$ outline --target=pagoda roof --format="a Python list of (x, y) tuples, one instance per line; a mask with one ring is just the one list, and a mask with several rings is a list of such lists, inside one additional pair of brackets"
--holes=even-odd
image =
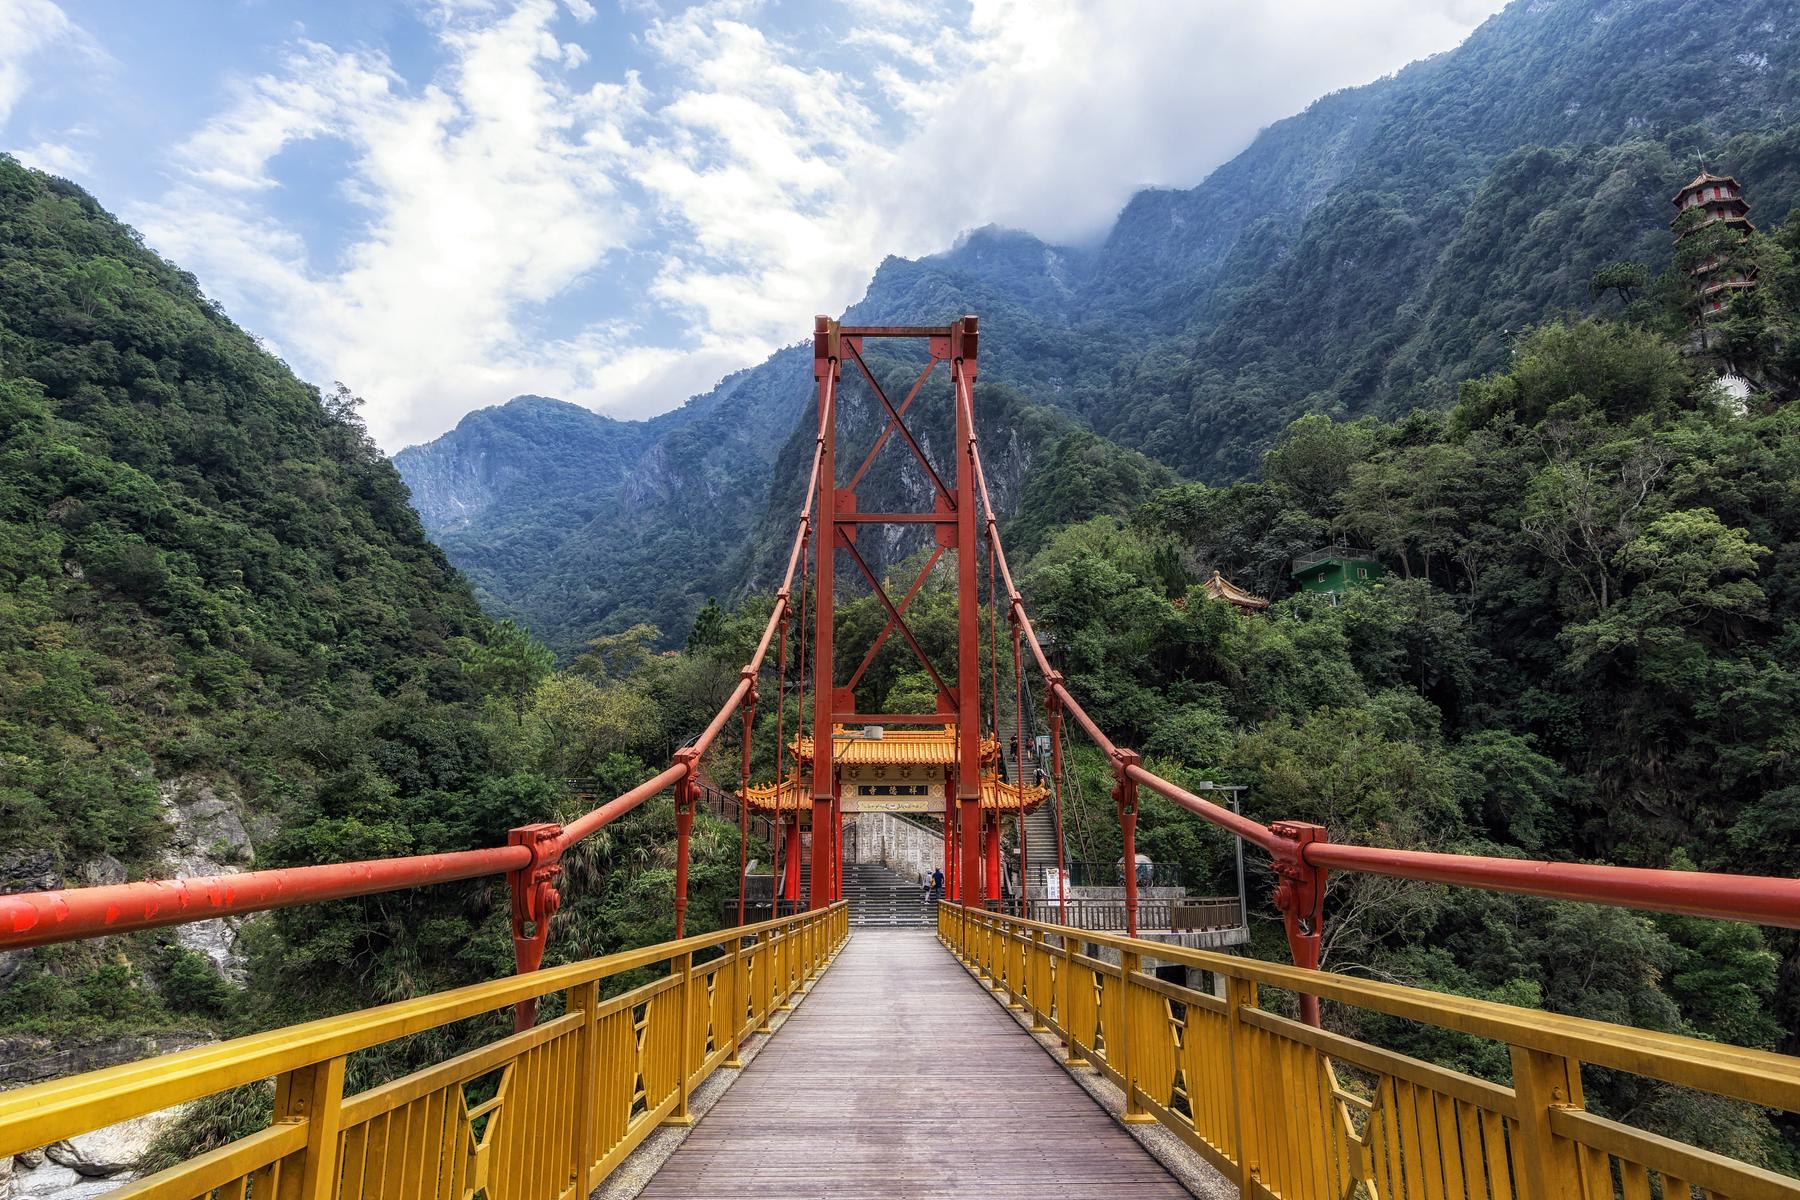
[[(834, 726), (833, 761), (840, 765), (895, 765), (956, 766), (959, 760), (954, 726), (899, 729), (885, 729), (882, 737), (871, 738), (848, 734), (846, 726)], [(813, 738), (804, 735), (796, 737), (789, 747), (800, 761), (811, 762), (813, 755)], [(980, 741), (982, 762), (991, 762), (998, 752), (999, 744), (995, 738), (983, 737)]]
[(1736, 177), (1715, 175), (1702, 170), (1695, 178), (1679, 190), (1672, 199), (1672, 203), (1679, 206), (1683, 198), (1694, 190), (1715, 184), (1726, 184), (1735, 189), (1741, 189)]
[[(1699, 222), (1687, 230), (1677, 234), (1677, 240), (1717, 223), (1741, 224), (1751, 232), (1755, 232), (1755, 227), (1747, 216), (1749, 205), (1740, 199), (1708, 201), (1702, 207), (1711, 210), (1718, 206), (1730, 206), (1734, 211), (1720, 213), (1709, 211), (1705, 220)], [(1687, 210), (1682, 210), (1669, 223), (1671, 227), (1678, 223)]]
[(1243, 609), (1257, 611), (1267, 609), (1270, 604), (1269, 600), (1240, 589), (1222, 576), (1216, 569), (1212, 576), (1201, 585), (1211, 598), (1227, 602)]
[[(778, 783), (750, 785), (746, 793), (750, 806), (761, 812), (811, 812), (812, 796), (802, 774), (797, 771)], [(983, 771), (981, 782), (981, 806), (983, 810), (1008, 812), (1019, 811), (1031, 812), (1041, 804), (1048, 794), (1048, 789), (1040, 786), (1009, 783), (993, 771)]]

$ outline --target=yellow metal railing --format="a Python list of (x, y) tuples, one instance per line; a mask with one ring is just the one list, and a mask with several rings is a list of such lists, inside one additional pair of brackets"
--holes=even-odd
[[(715, 1068), (738, 1066), (738, 1047), (823, 968), (848, 935), (846, 905), (544, 970), (0, 1093), (0, 1157), (257, 1081), (276, 1080), (274, 1121), (268, 1128), (110, 1193), (135, 1200), (323, 1200), (383, 1197), (508, 1200), (581, 1200), (661, 1123), (690, 1123), (689, 1095)], [(360, 1094), (344, 1096), (346, 1058), (357, 1051), (559, 992), (566, 996), (565, 1014)], [(660, 965), (665, 976), (603, 999), (605, 979)]]
[[(1800, 1200), (1800, 1181), (1634, 1128), (1584, 1110), (1580, 1068), (1587, 1063), (1788, 1112), (1800, 1111), (1800, 1059), (1555, 1014), (1042, 923), (946, 904), (939, 908), (939, 938), (1039, 1031), (1054, 1030), (1066, 1041), (1069, 1066), (1093, 1067), (1126, 1093), (1126, 1122), (1159, 1122), (1237, 1183), (1245, 1197), (1325, 1200)], [(1322, 997), (1342, 1004), (1487, 1038), (1510, 1047), (1513, 1081), (1508, 1088), (1292, 1020), (1258, 1007), (1258, 985)], [(1145, 957), (1209, 973), (1214, 991), (1172, 984), (1140, 969)], [(1091, 955), (1118, 954), (1118, 964)]]

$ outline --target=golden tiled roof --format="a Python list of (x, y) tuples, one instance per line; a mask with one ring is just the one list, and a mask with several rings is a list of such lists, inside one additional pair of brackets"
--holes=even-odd
[(1265, 598), (1255, 595), (1237, 587), (1215, 570), (1214, 575), (1201, 585), (1204, 591), (1213, 598), (1227, 602), (1247, 610), (1259, 611), (1268, 608), (1270, 602)]
[[(886, 729), (882, 738), (865, 738), (837, 725), (833, 760), (840, 765), (921, 765), (954, 766), (958, 759), (953, 727)], [(811, 763), (814, 739), (800, 735), (790, 746), (800, 761)], [(981, 754), (983, 763), (991, 763), (1000, 749), (997, 740), (984, 737), (981, 741)]]
[[(810, 786), (801, 774), (795, 773), (778, 784), (752, 785), (746, 793), (751, 807), (761, 812), (774, 812), (778, 808), (784, 812), (810, 812), (812, 805)], [(1016, 785), (1005, 781), (993, 772), (982, 772), (982, 809), (1009, 812), (1017, 811), (1022, 807), (1028, 813), (1038, 807), (1049, 793), (1047, 788), (1030, 785)]]

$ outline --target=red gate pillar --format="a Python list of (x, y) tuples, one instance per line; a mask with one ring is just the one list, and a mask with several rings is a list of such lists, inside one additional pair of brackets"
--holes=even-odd
[(832, 869), (833, 885), (832, 897), (834, 902), (843, 899), (843, 814), (841, 799), (833, 807)]
[(813, 852), (809, 909), (828, 907), (834, 895), (833, 854), (835, 844), (833, 604), (836, 548), (838, 537), (835, 473), (835, 393), (840, 371), (840, 339), (837, 322), (822, 316), (815, 319), (814, 372), (818, 387), (818, 439), (821, 447), (818, 504), (818, 528), (821, 534), (816, 540), (814, 657), (813, 670), (814, 702), (811, 773)]
[(961, 839), (961, 874), (965, 904), (976, 889), (981, 870), (981, 759), (979, 614), (980, 610), (977, 543), (977, 496), (975, 483), (972, 385), (976, 376), (978, 335), (976, 317), (966, 315), (951, 326), (950, 355), (955, 393), (956, 468), (955, 473), (956, 535), (958, 586), (958, 682), (956, 698), (958, 753), (956, 776)]
[(944, 883), (943, 898), (954, 900), (957, 894), (955, 877), (957, 862), (955, 850), (955, 833), (957, 816), (953, 772), (946, 771), (944, 779), (945, 790), (943, 864)]
[(1001, 897), (1001, 869), (1000, 824), (998, 814), (990, 814), (984, 820), (984, 842), (986, 878), (984, 899), (998, 901)]
[(800, 866), (802, 854), (801, 830), (797, 811), (788, 821), (785, 834), (786, 840), (785, 858), (788, 865), (783, 891), (783, 898), (790, 901), (800, 899)]

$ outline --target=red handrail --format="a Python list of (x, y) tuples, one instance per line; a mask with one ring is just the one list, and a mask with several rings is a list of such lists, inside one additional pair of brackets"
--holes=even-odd
[(106, 933), (123, 933), (182, 923), (506, 873), (530, 866), (532, 854), (526, 846), (512, 845), (471, 851), (249, 872), (239, 874), (119, 884), (0, 896), (0, 949), (20, 949)]

